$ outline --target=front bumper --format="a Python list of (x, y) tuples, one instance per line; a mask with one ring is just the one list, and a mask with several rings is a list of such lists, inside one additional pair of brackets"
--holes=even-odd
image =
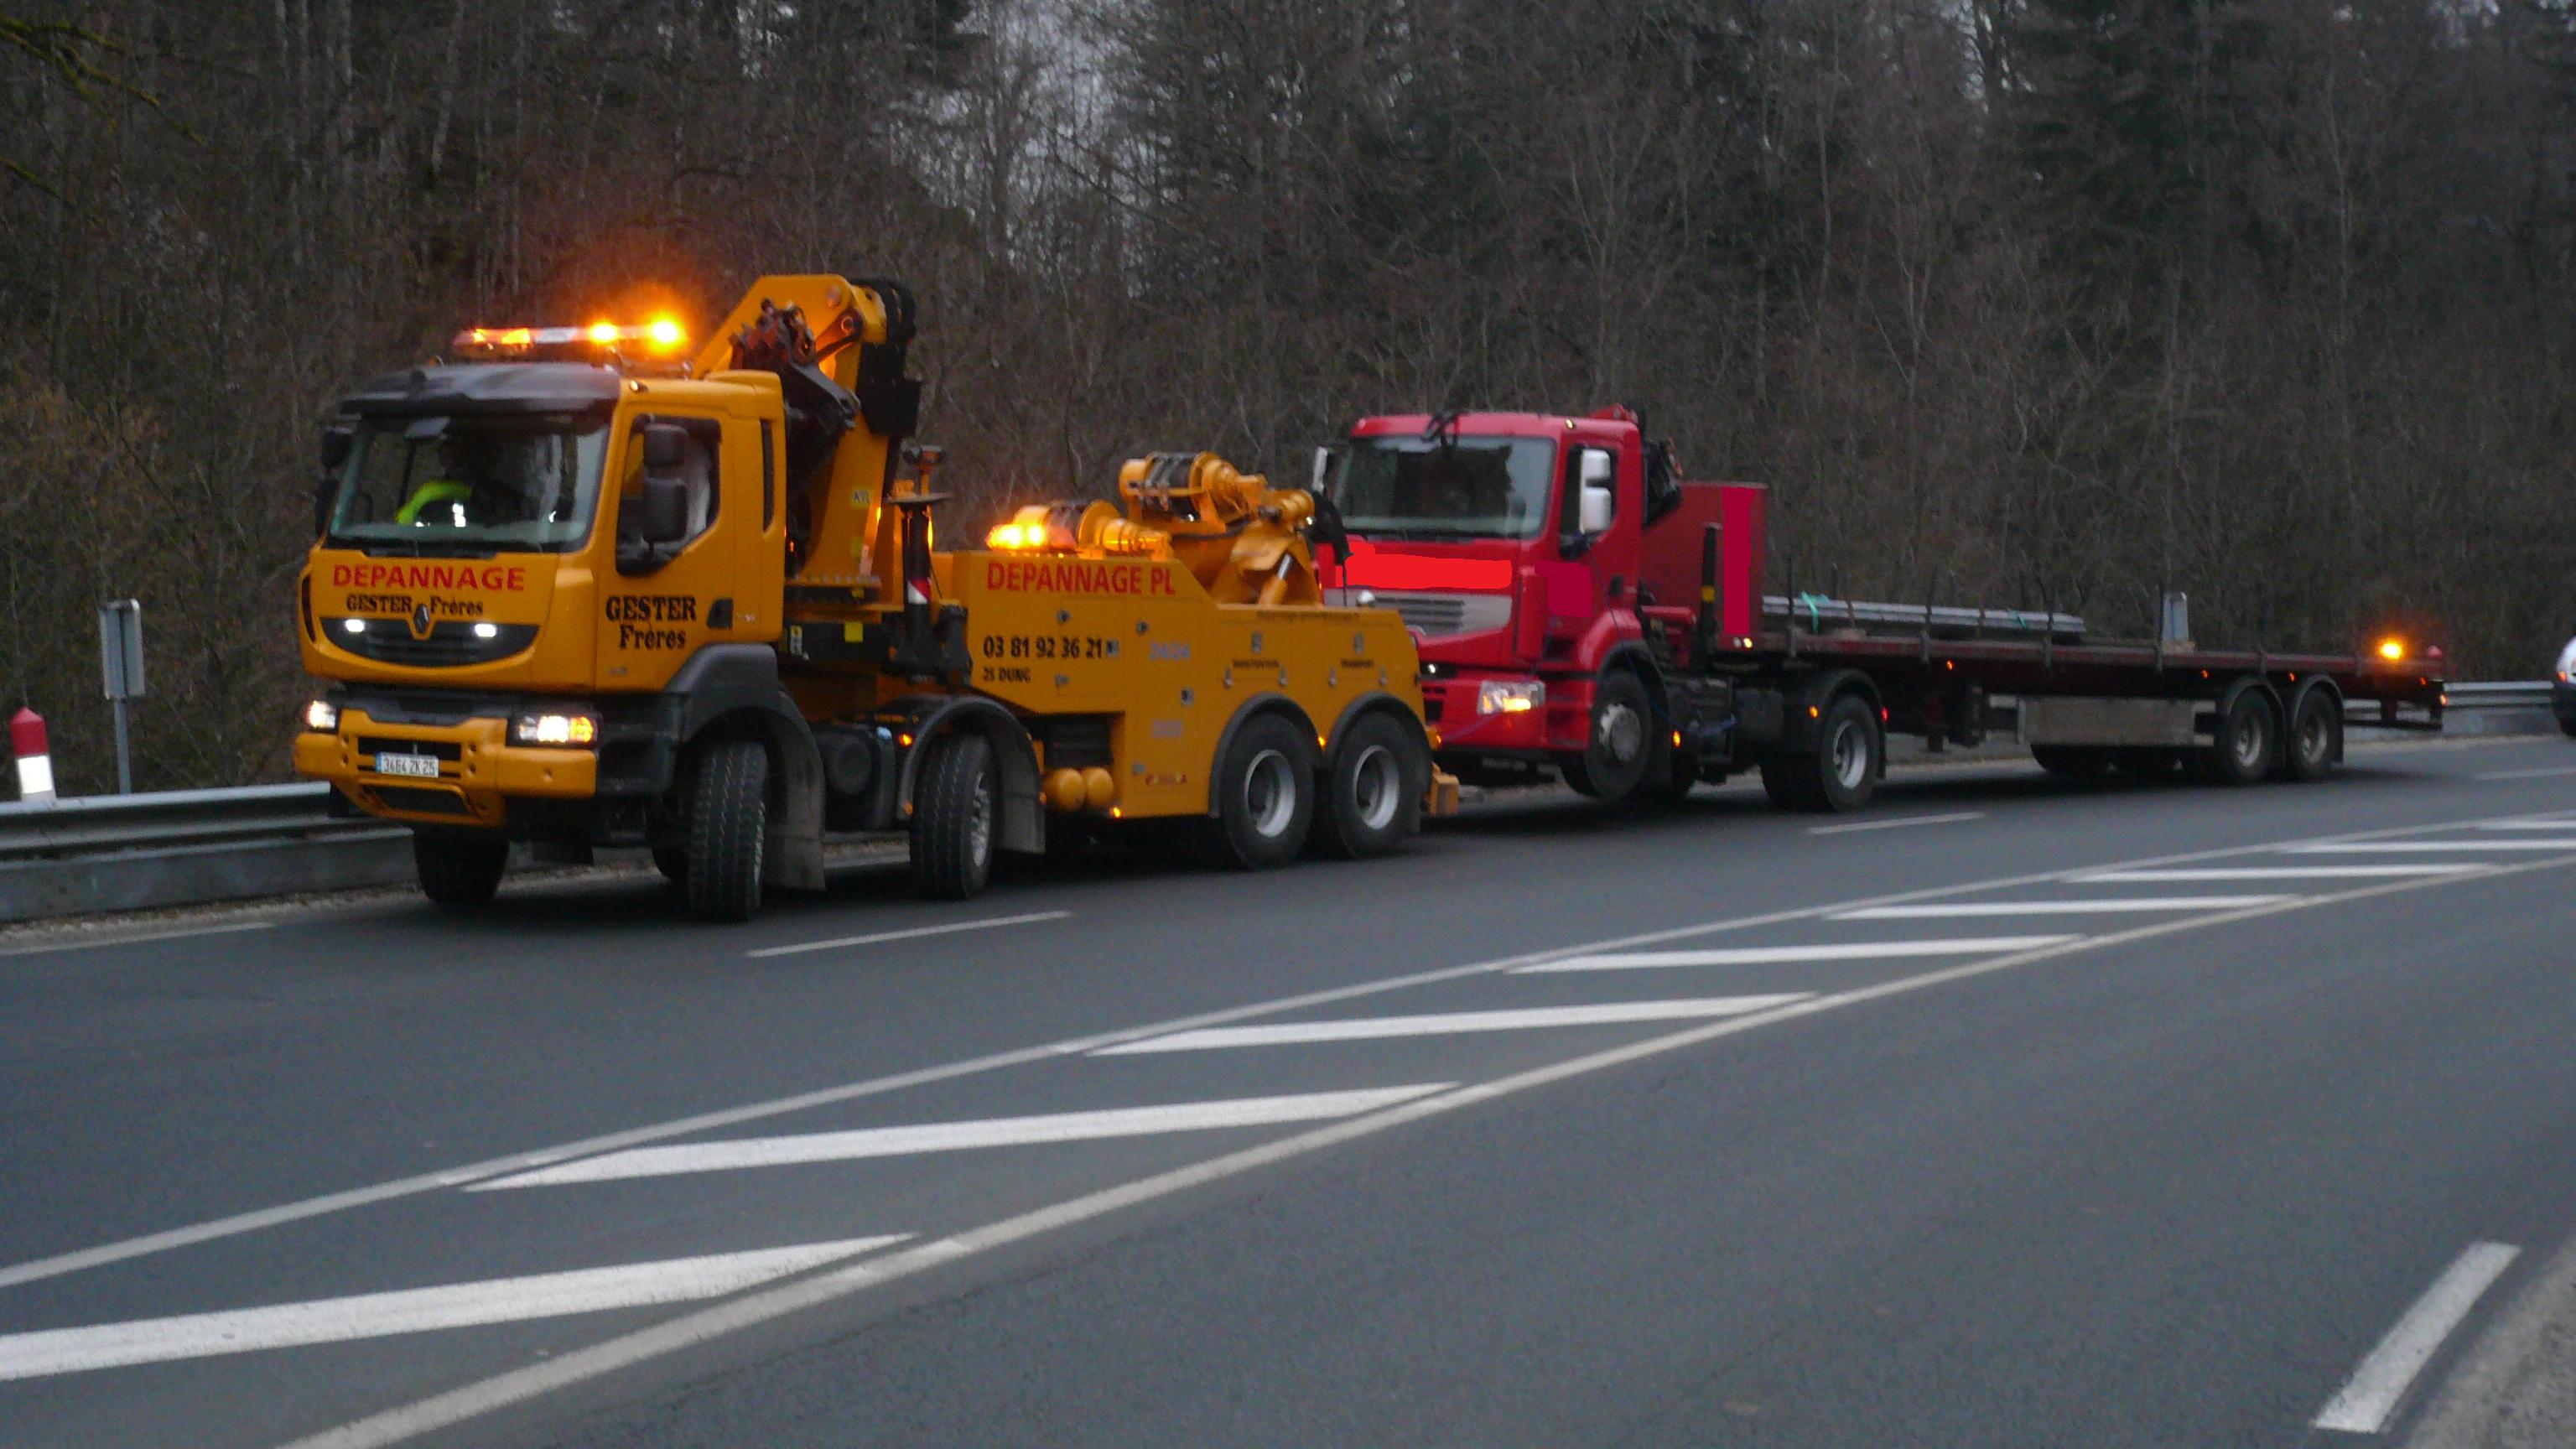
[(1477, 714), (1480, 681), (1507, 676), (1470, 674), (1422, 681), (1426, 715), (1440, 735), (1442, 755), (1453, 757), (1480, 756), (1536, 757), (1585, 750), (1589, 740), (1592, 691), (1589, 678), (1548, 679), (1545, 706), (1518, 713)]
[[(508, 719), (479, 715), (451, 723), (378, 722), (362, 706), (343, 707), (335, 733), (299, 733), (294, 744), (294, 765), (300, 774), (325, 780), (369, 814), (409, 822), (500, 828), (510, 825), (512, 800), (586, 800), (597, 794), (598, 756), (591, 750), (513, 746), (507, 742)], [(403, 753), (432, 755), (439, 759), (438, 777), (384, 774), (376, 764), (388, 745)]]

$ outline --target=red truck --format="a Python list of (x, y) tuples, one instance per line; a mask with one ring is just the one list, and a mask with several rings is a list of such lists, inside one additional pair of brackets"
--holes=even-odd
[(2093, 640), (2071, 614), (1837, 599), (1766, 586), (1768, 493), (1761, 485), (1683, 481), (1627, 408), (1578, 416), (1494, 412), (1366, 417), (1316, 463), (1346, 536), (1336, 555), (1344, 597), (1394, 607), (1421, 638), (1426, 712), (1444, 765), (1471, 781), (1528, 777), (1551, 768), (1577, 791), (1603, 799), (1672, 798), (1741, 770), (1758, 769), (1771, 801), (1785, 808), (1840, 812), (1865, 806), (1884, 772), (1890, 732), (1921, 737), (1928, 751), (2017, 737), (2048, 771), (2071, 776), (2171, 774), (2189, 768), (2223, 784), (2323, 779), (2342, 759), (2345, 722), (2438, 731), (2444, 702), (2440, 650), (2393, 637), (2343, 655), (2200, 648), (2189, 640), (2183, 600), (2170, 596), (2155, 640)]

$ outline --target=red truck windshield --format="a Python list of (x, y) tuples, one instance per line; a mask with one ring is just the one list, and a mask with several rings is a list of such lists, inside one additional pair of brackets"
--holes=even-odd
[(1354, 438), (1342, 464), (1336, 500), (1349, 531), (1364, 536), (1436, 539), (1528, 538), (1537, 535), (1546, 524), (1555, 452), (1553, 441), (1533, 438), (1464, 436), (1433, 443), (1406, 437)]

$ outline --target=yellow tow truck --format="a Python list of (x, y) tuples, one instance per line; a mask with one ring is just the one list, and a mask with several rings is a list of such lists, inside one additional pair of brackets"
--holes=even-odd
[(413, 825), (419, 884), (434, 902), (470, 906), (493, 895), (517, 840), (545, 861), (579, 862), (600, 846), (646, 846), (698, 915), (743, 920), (767, 886), (821, 889), (826, 833), (908, 830), (913, 874), (927, 894), (962, 899), (985, 887), (997, 849), (1025, 852), (1123, 820), (1198, 819), (1218, 857), (1245, 869), (1277, 866), (1311, 845), (1353, 858), (1386, 852), (1456, 800), (1456, 781), (1434, 769), (1413, 638), (1393, 611), (1324, 605), (1307, 536), (1314, 500), (1203, 454), (1137, 458), (1121, 470), (1119, 501), (1031, 506), (991, 530), (981, 551), (933, 548), (938, 449), (913, 441), (921, 386), (905, 369), (914, 305), (899, 283), (818, 275), (763, 277), (694, 356), (676, 322), (468, 329), (453, 360), (377, 378), (343, 400), (323, 435), (316, 543), (298, 585), (303, 663), (327, 688), (305, 706), (293, 759), (358, 811)]

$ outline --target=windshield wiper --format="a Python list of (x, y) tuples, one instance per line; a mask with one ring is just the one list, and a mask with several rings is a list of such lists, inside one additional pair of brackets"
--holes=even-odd
[(496, 556), (498, 549), (461, 543), (443, 545), (431, 540), (390, 540), (334, 537), (330, 542), (355, 547), (370, 556), (466, 558), (490, 558)]

